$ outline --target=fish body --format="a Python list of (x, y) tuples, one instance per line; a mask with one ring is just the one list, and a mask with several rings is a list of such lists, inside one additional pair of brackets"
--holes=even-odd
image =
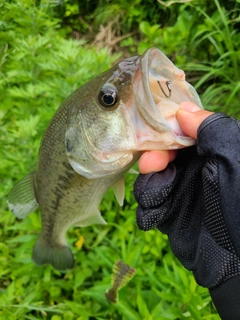
[(74, 259), (65, 237), (68, 228), (74, 224), (82, 227), (93, 224), (107, 224), (97, 209), (106, 191), (112, 186), (120, 205), (123, 201), (124, 193), (123, 176), (138, 159), (142, 150), (161, 149), (167, 150), (181, 148), (194, 144), (194, 140), (184, 135), (178, 125), (175, 115), (181, 101), (193, 101), (201, 107), (201, 102), (196, 92), (191, 85), (186, 82), (184, 72), (175, 67), (172, 63), (160, 50), (154, 48), (148, 50), (142, 57), (136, 56), (124, 60), (109, 70), (77, 89), (59, 108), (52, 119), (43, 137), (39, 153), (36, 170), (18, 182), (9, 193), (8, 200), (9, 207), (17, 217), (23, 218), (40, 206), (41, 211), (42, 229), (33, 250), (33, 261), (39, 265), (49, 263), (59, 270), (65, 270), (73, 267)]

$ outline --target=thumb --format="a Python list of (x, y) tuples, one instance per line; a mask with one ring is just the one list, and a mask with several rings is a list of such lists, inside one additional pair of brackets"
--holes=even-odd
[(180, 108), (177, 112), (176, 117), (179, 124), (184, 134), (191, 137), (195, 139), (197, 139), (197, 132), (198, 128), (203, 121), (213, 113), (209, 111), (200, 109), (198, 106), (190, 102), (185, 102), (180, 104)]

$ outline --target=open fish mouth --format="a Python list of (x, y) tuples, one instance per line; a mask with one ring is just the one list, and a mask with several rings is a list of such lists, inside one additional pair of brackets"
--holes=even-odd
[(195, 144), (195, 140), (184, 135), (179, 126), (176, 117), (176, 112), (179, 108), (181, 102), (190, 101), (202, 107), (201, 102), (194, 88), (186, 82), (184, 72), (176, 67), (160, 50), (153, 48), (148, 50), (141, 57), (135, 56), (124, 60), (104, 74), (99, 76), (97, 82), (101, 83), (101, 88), (112, 88), (106, 95), (112, 99), (112, 92), (117, 93), (119, 101), (116, 108), (103, 108), (99, 99), (94, 103), (80, 111), (73, 109), (70, 123), (65, 135), (66, 147), (68, 159), (75, 172), (88, 179), (106, 177), (127, 170), (138, 158), (143, 150), (169, 150), (187, 147)]
[[(141, 72), (141, 82), (137, 79), (134, 89), (137, 102), (137, 108), (144, 121), (150, 128), (156, 132), (161, 133), (161, 137), (155, 134), (156, 139), (164, 140), (164, 146), (156, 145), (143, 143), (145, 149), (149, 148), (159, 147), (162, 149), (174, 149), (192, 145), (196, 142), (191, 138), (184, 135), (179, 126), (175, 116), (181, 102), (190, 101), (196, 104), (201, 108), (203, 108), (199, 97), (195, 90), (185, 79), (185, 72), (179, 69), (159, 50), (155, 48), (151, 48), (141, 58), (140, 66)], [(153, 135), (150, 139), (154, 139)], [(137, 76), (140, 80), (140, 75)], [(141, 150), (143, 148), (139, 146)]]

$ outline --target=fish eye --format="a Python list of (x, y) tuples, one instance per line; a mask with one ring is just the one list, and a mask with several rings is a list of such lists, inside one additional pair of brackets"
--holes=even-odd
[(118, 99), (117, 98), (117, 89), (112, 85), (107, 85), (103, 87), (99, 93), (98, 97), (99, 103), (103, 106), (107, 108), (111, 108), (116, 104)]

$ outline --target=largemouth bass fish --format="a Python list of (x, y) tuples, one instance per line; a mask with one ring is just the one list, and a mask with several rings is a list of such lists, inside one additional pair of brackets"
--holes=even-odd
[(93, 79), (79, 88), (64, 101), (53, 117), (44, 135), (41, 145), (36, 170), (28, 175), (17, 183), (10, 192), (8, 199), (9, 208), (19, 218), (24, 218), (40, 205), (41, 212), (42, 230), (34, 246), (32, 258), (35, 263), (39, 265), (48, 263), (58, 270), (65, 270), (73, 267), (74, 263), (72, 252), (67, 244), (65, 236), (69, 227), (74, 224), (82, 227), (94, 224), (107, 224), (97, 209), (106, 191), (113, 186), (119, 204), (123, 204), (124, 192), (123, 176), (138, 159), (142, 150), (160, 149), (165, 150), (181, 148), (193, 145), (195, 141), (191, 138), (184, 136), (177, 122), (175, 115), (180, 103), (184, 101), (191, 101), (202, 107), (199, 97), (193, 87), (185, 81), (185, 73), (179, 69), (158, 49), (152, 47), (141, 56), (135, 56), (122, 61), (109, 70)]

